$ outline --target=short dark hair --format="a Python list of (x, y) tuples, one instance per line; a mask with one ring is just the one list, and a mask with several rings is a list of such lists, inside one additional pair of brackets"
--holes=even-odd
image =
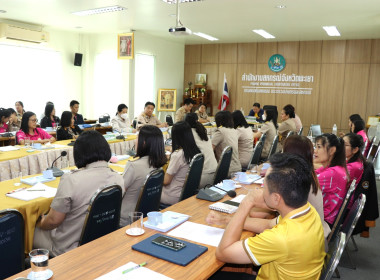
[(260, 104), (256, 102), (253, 104), (253, 107), (257, 107), (260, 108)]
[(145, 156), (149, 156), (149, 165), (155, 168), (159, 168), (163, 166), (167, 161), (165, 153), (164, 141), (163, 140), (163, 135), (161, 131), (158, 127), (151, 125), (144, 125), (140, 130), (138, 136), (138, 142), (136, 156), (141, 158)]
[(215, 120), (216, 124), (218, 127), (221, 126), (228, 128), (234, 128), (234, 124), (231, 112), (227, 111), (218, 111), (215, 116)]
[(358, 114), (353, 114), (349, 116), (349, 119), (352, 123), (357, 120), (362, 120), (361, 116)]
[(16, 101), (15, 104), (18, 103), (20, 104), (23, 109), (24, 107), (23, 102), (21, 101)]
[(70, 103), (70, 107), (72, 107), (77, 104), (79, 105), (80, 103), (78, 101), (74, 100), (73, 99)]
[(10, 111), (10, 115), (14, 114), (18, 114), (17, 113), (13, 108), (9, 108), (6, 110)]
[(65, 128), (70, 126), (71, 125), (72, 113), (71, 111), (64, 111), (61, 116), (60, 125), (61, 127)]
[(22, 117), (20, 129), (26, 134), (29, 134), (29, 123), (28, 125), (30, 117), (31, 117), (36, 114), (30, 111), (28, 111), (24, 113)]
[(187, 113), (185, 117), (185, 121), (189, 124), (191, 128), (195, 128), (198, 135), (203, 141), (208, 141), (207, 131), (205, 127), (198, 121), (198, 115), (195, 113)]
[(199, 109), (201, 106), (205, 106), (206, 110), (207, 109), (207, 105), (204, 103), (200, 103), (198, 107)]
[(118, 106), (116, 116), (118, 112), (119, 113), (124, 109), (126, 109), (124, 108), (128, 109), (128, 106), (124, 104), (119, 104)]
[(295, 110), (294, 106), (290, 105), (292, 104), (287, 104), (289, 105), (284, 106), (283, 109), (286, 115), (289, 115), (289, 118), (295, 118)]
[(74, 144), (74, 149), (73, 149), (75, 165), (79, 168), (82, 168), (86, 166), (91, 163), (99, 161), (104, 161), (108, 162), (111, 157), (111, 150), (109, 145), (103, 136), (98, 131), (92, 130), (84, 131), (77, 139)]
[(144, 108), (145, 108), (150, 105), (152, 105), (155, 109), (155, 104), (152, 102), (148, 101), (147, 103), (146, 101)]
[(342, 138), (340, 138), (333, 134), (326, 133), (319, 136), (317, 136), (315, 141), (317, 144), (320, 140), (320, 142), (323, 147), (326, 147), (327, 151), (332, 147), (336, 147), (336, 151), (333, 157), (329, 166), (329, 167), (340, 166), (346, 168), (346, 162), (345, 151), (344, 142)]
[(312, 178), (311, 173), (311, 166), (301, 157), (293, 154), (283, 153), (277, 153), (270, 157), (269, 161), (271, 165), (272, 170), (265, 178), (270, 193), (279, 193), (287, 206), (294, 208), (299, 208), (307, 203)]
[(236, 128), (241, 127), (248, 128), (249, 126), (244, 116), (240, 110), (235, 110), (232, 114), (234, 125), (235, 130)]
[(354, 133), (347, 133), (343, 138), (347, 137), (349, 141), (351, 148), (358, 148), (358, 152), (351, 157), (347, 162), (348, 163), (350, 163), (358, 161), (363, 162), (361, 163), (366, 164), (366, 161), (362, 153), (363, 150), (365, 145), (364, 146), (364, 142), (362, 136)]
[(184, 105), (196, 104), (196, 102), (191, 98), (186, 98), (184, 101)]
[(191, 129), (190, 125), (187, 122), (183, 121), (179, 121), (174, 124), (172, 128), (172, 150), (174, 151), (181, 148), (183, 149), (185, 160), (186, 162), (190, 163), (192, 159), (196, 154), (201, 153), (195, 142)]
[(266, 121), (272, 121), (276, 129), (278, 128), (276, 112), (272, 109), (264, 109), (264, 112), (266, 112)]
[(54, 105), (49, 103), (49, 105), (48, 103), (45, 107), (45, 111), (44, 112), (46, 117), (49, 118), (50, 118), (50, 116), (52, 112), (54, 109)]
[(359, 120), (355, 120), (353, 123), (354, 127), (354, 131), (351, 132), (355, 133), (359, 133), (357, 132), (361, 131), (365, 129), (365, 122), (361, 119)]
[(1, 123), (1, 119), (4, 117), (5, 118), (9, 118), (11, 115), (11, 111), (7, 109), (3, 108), (0, 108), (0, 121)]

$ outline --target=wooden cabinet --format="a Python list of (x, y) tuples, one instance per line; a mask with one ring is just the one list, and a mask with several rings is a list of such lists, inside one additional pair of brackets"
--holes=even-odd
[[(204, 103), (207, 107), (207, 114), (211, 116), (213, 115), (212, 96), (212, 90), (208, 89), (207, 90), (207, 86), (200, 86), (196, 85), (191, 91), (185, 92), (183, 96), (183, 100), (184, 100), (191, 97), (196, 103), (193, 108), (194, 108), (193, 111), (197, 110), (199, 106), (200, 103)], [(203, 90), (204, 88), (204, 92), (202, 92)]]

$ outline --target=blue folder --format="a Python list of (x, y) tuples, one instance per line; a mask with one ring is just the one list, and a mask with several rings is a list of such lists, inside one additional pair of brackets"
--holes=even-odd
[(163, 247), (156, 244), (152, 243), (152, 240), (162, 235), (158, 233), (132, 246), (132, 249), (155, 257), (177, 264), (183, 266), (185, 266), (201, 255), (209, 249), (204, 246), (199, 245), (185, 241), (174, 238), (170, 236), (168, 237), (171, 239), (177, 240), (186, 244), (186, 247), (178, 251), (174, 251), (174, 250)]

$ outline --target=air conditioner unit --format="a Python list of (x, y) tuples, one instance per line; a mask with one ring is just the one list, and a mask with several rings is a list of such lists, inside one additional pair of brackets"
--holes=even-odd
[(0, 24), (0, 40), (13, 40), (39, 44), (42, 43), (47, 43), (49, 40), (49, 34), (48, 32), (40, 31), (33, 30), (22, 27), (19, 27), (11, 24), (1, 23)]

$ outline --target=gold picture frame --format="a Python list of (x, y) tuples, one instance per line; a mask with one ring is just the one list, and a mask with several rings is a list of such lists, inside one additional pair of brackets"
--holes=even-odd
[(207, 83), (207, 74), (196, 74), (195, 77), (195, 85), (206, 85)]
[(134, 33), (125, 33), (121, 34), (118, 34), (118, 59), (133, 59), (134, 57)]
[(157, 103), (157, 111), (162, 111), (175, 112), (176, 110), (176, 96), (177, 90), (175, 89), (160, 89), (158, 90)]

